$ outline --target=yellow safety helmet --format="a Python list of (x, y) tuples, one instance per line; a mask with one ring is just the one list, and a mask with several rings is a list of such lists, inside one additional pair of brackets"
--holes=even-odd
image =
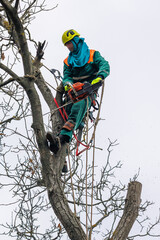
[(64, 45), (69, 41), (71, 40), (76, 36), (80, 36), (80, 34), (76, 31), (74, 29), (70, 29), (70, 30), (65, 31), (62, 36), (62, 41)]

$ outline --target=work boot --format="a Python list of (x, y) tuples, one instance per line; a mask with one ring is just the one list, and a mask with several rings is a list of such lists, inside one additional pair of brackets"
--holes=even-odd
[(47, 132), (46, 137), (48, 141), (49, 144), (48, 144), (50, 151), (52, 151), (55, 155), (61, 147), (61, 144), (59, 138), (58, 140), (58, 136), (57, 138), (52, 132)]
[(60, 151), (61, 145), (62, 144), (66, 143), (64, 142), (69, 142), (69, 136), (65, 135), (62, 135), (56, 136), (51, 132), (47, 132), (46, 137), (49, 143), (50, 152), (51, 150), (55, 155), (58, 151), (59, 149)]

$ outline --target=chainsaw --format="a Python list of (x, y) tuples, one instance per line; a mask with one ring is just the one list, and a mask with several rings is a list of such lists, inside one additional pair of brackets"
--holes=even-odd
[(82, 83), (78, 82), (72, 85), (70, 90), (69, 89), (68, 94), (72, 102), (74, 103), (86, 98), (89, 96), (90, 96), (92, 101), (92, 105), (95, 106), (97, 101), (95, 99), (95, 94), (99, 88), (101, 85), (102, 87), (102, 81), (99, 81), (99, 82), (92, 85), (88, 82), (86, 82)]

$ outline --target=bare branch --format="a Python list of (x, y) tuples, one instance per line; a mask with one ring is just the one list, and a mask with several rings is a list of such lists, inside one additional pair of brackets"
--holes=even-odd
[(16, 0), (15, 5), (15, 9), (17, 10), (18, 9), (19, 1), (20, 0)]
[(15, 79), (19, 79), (18, 75), (16, 74), (10, 69), (6, 66), (0, 62), (0, 68), (6, 72)]
[(13, 25), (14, 25), (15, 29), (16, 32), (18, 37), (19, 44), (18, 48), (20, 45), (20, 50), (22, 57), (24, 66), (24, 70), (25, 74), (30, 74), (32, 73), (32, 69), (31, 58), (28, 48), (28, 44), (27, 43), (23, 26), (17, 14), (17, 12), (15, 8), (13, 8), (9, 2), (4, 0), (2, 0), (0, 1), (2, 5), (6, 11), (7, 14), (11, 20)]
[(10, 78), (10, 79), (6, 81), (1, 84), (0, 83), (0, 88), (7, 85), (12, 82), (19, 79), (20, 78), (14, 79), (15, 78)]

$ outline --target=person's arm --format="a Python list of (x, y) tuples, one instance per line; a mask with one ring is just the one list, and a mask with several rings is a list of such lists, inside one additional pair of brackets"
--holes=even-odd
[(72, 73), (70, 67), (68, 66), (64, 63), (63, 72), (63, 86), (67, 85), (67, 82), (71, 83), (72, 84), (73, 84)]
[(98, 72), (96, 77), (102, 77), (100, 78), (105, 79), (110, 73), (110, 67), (108, 61), (105, 60), (98, 51), (95, 51), (94, 56), (94, 64), (97, 66)]

